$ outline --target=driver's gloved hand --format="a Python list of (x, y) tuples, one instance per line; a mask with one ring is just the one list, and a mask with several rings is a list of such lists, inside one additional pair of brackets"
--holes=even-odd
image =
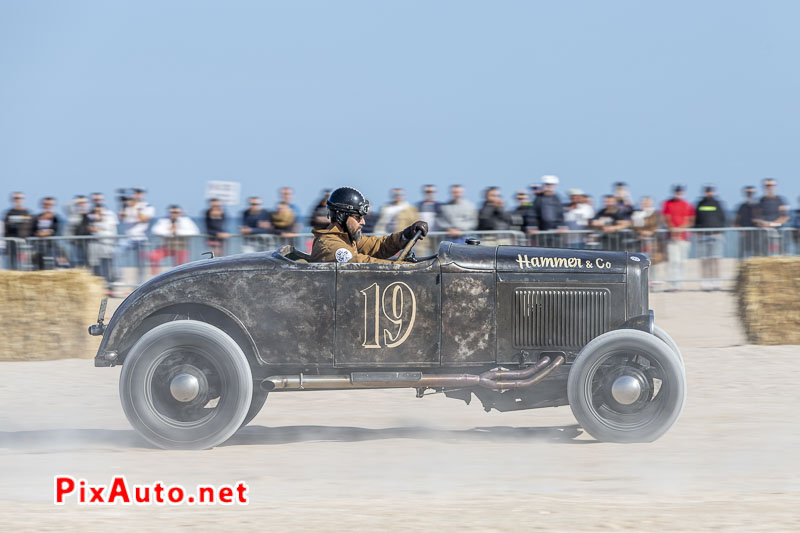
[(420, 240), (426, 236), (429, 230), (428, 223), (424, 221), (417, 221), (408, 227), (403, 231), (402, 236), (404, 240), (410, 240), (414, 236), (417, 231), (422, 231), (421, 235)]

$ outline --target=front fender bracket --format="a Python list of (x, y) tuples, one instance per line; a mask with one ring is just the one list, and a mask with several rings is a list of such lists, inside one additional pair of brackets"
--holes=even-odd
[(640, 315), (632, 317), (625, 321), (618, 329), (633, 329), (642, 331), (647, 333), (654, 334), (654, 312), (651, 308), (647, 314)]

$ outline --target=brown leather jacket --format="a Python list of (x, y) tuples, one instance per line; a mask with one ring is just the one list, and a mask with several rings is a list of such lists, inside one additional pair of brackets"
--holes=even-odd
[(393, 263), (387, 259), (402, 249), (406, 242), (402, 237), (402, 231), (382, 237), (370, 236), (364, 236), (356, 243), (352, 242), (348, 233), (336, 224), (326, 229), (311, 231), (315, 235), (311, 255), (311, 262)]

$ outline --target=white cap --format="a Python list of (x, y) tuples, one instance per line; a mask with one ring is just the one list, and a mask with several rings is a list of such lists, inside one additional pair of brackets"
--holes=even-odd
[(559, 181), (558, 177), (554, 175), (546, 175), (542, 177), (542, 182), (546, 185), (556, 185), (560, 182)]

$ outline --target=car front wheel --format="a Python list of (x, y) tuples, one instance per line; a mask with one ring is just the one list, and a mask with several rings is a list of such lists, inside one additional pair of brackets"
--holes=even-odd
[(233, 339), (223, 331), (207, 323), (190, 320), (179, 320), (159, 325), (142, 336), (126, 356), (120, 378), (120, 395), (123, 409), (130, 423), (147, 441), (161, 448), (174, 449), (204, 449), (213, 447), (227, 440), (243, 423), (250, 407), (253, 391), (252, 375), (245, 355)]
[(599, 336), (585, 346), (572, 366), (568, 378), (568, 399), (574, 415), (583, 428), (597, 440), (612, 442), (650, 442), (662, 436), (678, 418), (684, 405), (686, 389), (683, 365), (677, 353), (655, 335), (635, 330), (626, 329), (612, 331)]
[[(659, 339), (667, 344), (676, 354), (680, 360), (682, 365), (685, 369), (685, 363), (681, 352), (673, 338), (662, 328), (658, 326), (654, 326), (653, 333)], [(685, 376), (685, 370), (684, 373)]]

